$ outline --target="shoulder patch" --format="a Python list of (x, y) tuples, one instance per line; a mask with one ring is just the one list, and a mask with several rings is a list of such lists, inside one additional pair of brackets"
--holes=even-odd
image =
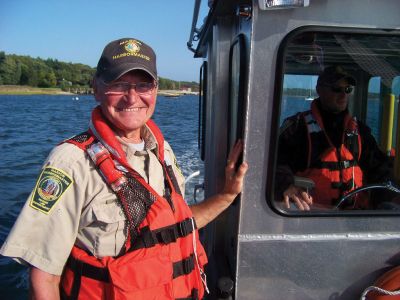
[(48, 214), (64, 193), (70, 186), (73, 182), (70, 176), (63, 171), (59, 169), (48, 166), (43, 169), (43, 170), (38, 179), (32, 196), (29, 204), (32, 208), (44, 213)]

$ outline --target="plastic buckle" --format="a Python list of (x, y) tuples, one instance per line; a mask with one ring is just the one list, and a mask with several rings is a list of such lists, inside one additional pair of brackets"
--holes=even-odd
[(184, 237), (191, 233), (192, 231), (191, 224), (191, 220), (192, 219), (188, 218), (182, 221), (183, 222), (178, 223), (178, 227), (180, 236)]
[(114, 192), (118, 192), (120, 190), (126, 185), (127, 181), (126, 177), (122, 175), (122, 176), (112, 183), (111, 182), (111, 187)]
[(98, 165), (100, 158), (101, 158), (109, 153), (107, 149), (99, 142), (91, 145), (87, 150), (87, 151), (89, 155), (96, 165)]
[(347, 161), (341, 161), (340, 164), (342, 168), (349, 168), (350, 166), (350, 161), (346, 160)]

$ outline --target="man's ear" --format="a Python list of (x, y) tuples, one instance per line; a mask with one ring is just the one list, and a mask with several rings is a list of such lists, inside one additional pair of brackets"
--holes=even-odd
[(317, 85), (316, 87), (316, 91), (319, 96), (320, 94), (320, 89), (321, 87)]
[(94, 95), (96, 101), (99, 102), (101, 101), (101, 98), (99, 96), (99, 90), (95, 76), (92, 80), (92, 84)]

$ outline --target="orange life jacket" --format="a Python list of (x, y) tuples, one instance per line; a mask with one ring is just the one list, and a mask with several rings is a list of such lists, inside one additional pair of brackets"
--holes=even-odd
[[(353, 190), (363, 185), (363, 173), (358, 163), (361, 153), (361, 138), (358, 131), (358, 127), (356, 119), (347, 114), (344, 119), (344, 128), (342, 138), (342, 142), (339, 148), (335, 147), (326, 133), (323, 124), (320, 113), (314, 100), (311, 106), (311, 110), (303, 113), (302, 117), (304, 118), (307, 127), (308, 141), (308, 150), (307, 167), (305, 171), (298, 172), (296, 175), (312, 179), (315, 183), (315, 188), (313, 192), (314, 203), (329, 207), (336, 205), (339, 198)], [(353, 204), (359, 208), (366, 206), (364, 197), (355, 195), (357, 201)], [(326, 150), (321, 152), (321, 148)]]
[(400, 267), (398, 266), (381, 275), (373, 285), (369, 287), (364, 291), (363, 296), (366, 296), (361, 299), (374, 300), (400, 300)]
[(74, 245), (61, 278), (61, 294), (63, 299), (105, 299), (109, 300), (136, 299), (202, 299), (204, 295), (204, 286), (207, 290), (203, 268), (207, 261), (206, 254), (200, 242), (191, 211), (180, 194), (179, 188), (171, 166), (167, 166), (164, 160), (164, 140), (160, 131), (153, 121), (148, 121), (146, 125), (155, 137), (159, 146), (158, 158), (164, 170), (167, 194), (161, 197), (128, 163), (120, 144), (97, 107), (93, 112), (90, 130), (67, 141), (85, 150), (92, 159), (103, 178), (117, 195), (127, 219), (128, 227), (128, 234), (123, 255), (116, 257), (104, 257), (99, 259)]

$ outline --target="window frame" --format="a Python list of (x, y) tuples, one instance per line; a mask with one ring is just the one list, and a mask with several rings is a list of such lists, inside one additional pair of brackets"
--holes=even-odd
[[(325, 26), (307, 25), (295, 29), (288, 33), (282, 40), (278, 48), (276, 64), (275, 77), (274, 93), (273, 112), (277, 112), (272, 114), (270, 152), (268, 166), (272, 166), (269, 170), (269, 176), (267, 176), (272, 179), (267, 181), (266, 196), (266, 200), (269, 207), (276, 213), (285, 217), (373, 217), (381, 216), (391, 217), (395, 215), (400, 215), (400, 211), (382, 210), (342, 210), (336, 211), (332, 210), (322, 211), (308, 211), (306, 212), (285, 210), (276, 205), (275, 196), (275, 174), (277, 167), (278, 144), (279, 130), (280, 127), (279, 120), (282, 113), (283, 85), (284, 81), (285, 61), (287, 45), (293, 38), (303, 33), (309, 32), (333, 34), (345, 34), (349, 35), (354, 34), (372, 35), (379, 36), (400, 36), (400, 30), (393, 30), (389, 31), (381, 29), (369, 28), (355, 28), (347, 27)], [(366, 113), (361, 110), (361, 113)]]
[[(246, 111), (246, 95), (247, 93), (246, 88), (248, 63), (247, 58), (247, 49), (245, 41), (245, 34), (238, 34), (232, 42), (229, 53), (229, 79), (228, 108), (227, 145), (228, 153), (236, 141), (244, 138), (245, 116), (244, 112)], [(238, 81), (239, 85), (237, 88), (237, 102), (232, 100), (233, 83), (234, 76), (233, 71), (233, 58), (235, 47), (238, 47), (239, 54), (239, 64)], [(232, 130), (236, 130), (233, 134)]]
[(200, 154), (200, 158), (203, 162), (205, 159), (205, 147), (206, 125), (207, 103), (207, 83), (208, 69), (208, 65), (207, 61), (204, 61), (200, 68), (199, 77), (199, 91), (198, 100), (199, 104), (198, 113), (199, 111), (198, 120), (198, 147)]

